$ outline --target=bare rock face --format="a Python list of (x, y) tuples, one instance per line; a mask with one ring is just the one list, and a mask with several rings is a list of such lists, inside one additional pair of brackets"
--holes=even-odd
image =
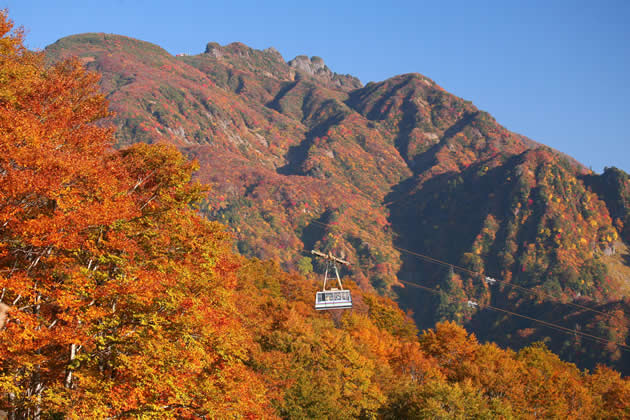
[(284, 61), (284, 60), (281, 54), (278, 50), (273, 47), (269, 47), (262, 51), (272, 56), (277, 60), (280, 61)]
[(206, 45), (205, 53), (208, 54), (212, 55), (217, 58), (221, 58), (224, 54), (222, 47), (217, 43), (215, 42), (211, 42)]
[(306, 73), (312, 76), (327, 76), (331, 77), (332, 73), (325, 65), (323, 60), (318, 57), (314, 57), (311, 59), (304, 55), (301, 55), (296, 57), (292, 60), (287, 63), (294, 68), (301, 72)]
[(278, 79), (285, 80), (315, 79), (316, 83), (329, 88), (345, 91), (349, 91), (363, 87), (359, 79), (350, 75), (340, 75), (330, 70), (321, 57), (314, 56), (310, 58), (304, 55), (297, 56), (287, 63), (276, 49), (272, 47), (262, 50), (256, 50), (238, 42), (233, 43), (223, 46), (215, 42), (211, 42), (206, 45), (205, 54), (222, 61), (230, 62), (236, 68), (258, 68)]
[(344, 90), (352, 90), (363, 87), (361, 81), (355, 77), (348, 75), (340, 75), (331, 71), (325, 64), (323, 59), (320, 57), (314, 56), (310, 58), (304, 55), (300, 55), (287, 63), (288, 65), (296, 70), (297, 74), (305, 75), (317, 79), (319, 82), (323, 82), (336, 88), (340, 88)]

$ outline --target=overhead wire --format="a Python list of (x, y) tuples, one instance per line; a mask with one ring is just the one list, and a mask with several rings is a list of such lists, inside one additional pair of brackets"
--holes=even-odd
[[(395, 249), (401, 252), (418, 257), (428, 262), (448, 267), (476, 276), (487, 277), (483, 273), (465, 268), (430, 256), (413, 251), (401, 247), (391, 246)], [(557, 298), (543, 291), (533, 289), (518, 285), (499, 279), (491, 277), (492, 280), (518, 290), (525, 291), (536, 296), (544, 296), (556, 300)], [(611, 319), (611, 315), (590, 307), (572, 302), (567, 302), (564, 304), (583, 310), (593, 312)], [(315, 223), (327, 227), (333, 227), (330, 225), (314, 220), (311, 221)]]
[[(626, 345), (626, 344), (611, 340), (566, 327), (550, 322), (511, 311), (491, 305), (487, 304), (481, 307), (486, 308), (496, 311), (505, 313), (509, 315), (529, 320), (548, 327), (555, 330), (590, 339), (597, 342), (605, 344), (610, 343), (626, 351), (630, 351), (630, 346)], [(420, 285), (416, 283), (400, 280), (401, 283), (425, 290), (435, 294), (440, 294), (441, 291), (425, 286)]]
[[(402, 248), (393, 246), (393, 248), (405, 253), (418, 257), (430, 262), (450, 267), (474, 276), (478, 276), (487, 277), (482, 273), (472, 270), (439, 260), (432, 257)], [(557, 299), (557, 298), (542, 291), (529, 288), (515, 284), (499, 279), (493, 277), (489, 277), (493, 280), (497, 282), (519, 290), (526, 291), (536, 296), (544, 296), (553, 299)], [(588, 307), (583, 305), (571, 302), (566, 302), (566, 304), (583, 310), (594, 312), (607, 317), (610, 319), (611, 315), (593, 308)]]
[[(523, 318), (562, 332), (573, 334), (601, 343), (610, 343), (626, 351), (630, 351), (630, 346), (611, 340), (559, 325), (555, 323), (546, 321), (487, 304), (482, 307), (487, 308), (498, 312), (502, 312), (512, 316)], [(466, 272), (473, 275), (483, 276), (483, 274), (478, 272), (454, 265), (444, 261), (422, 254), (402, 248), (394, 246), (393, 248), (405, 253), (418, 257), (426, 261)], [(435, 293), (440, 293), (440, 291), (418, 284), (398, 279), (401, 283), (409, 285)], [(610, 317), (610, 315), (594, 309), (577, 304), (572, 304), (572, 306), (598, 313)], [(507, 284), (532, 293), (537, 293), (537, 292), (521, 286), (511, 284), (501, 280), (492, 278), (496, 281)], [(335, 226), (313, 220), (311, 221), (326, 227), (333, 227)]]

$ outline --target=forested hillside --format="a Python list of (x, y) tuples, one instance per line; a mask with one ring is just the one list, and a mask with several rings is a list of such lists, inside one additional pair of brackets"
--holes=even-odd
[[(411, 73), (364, 86), (355, 77), (333, 73), (321, 58), (301, 56), (287, 62), (275, 49), (255, 50), (237, 42), (224, 46), (209, 42), (203, 54), (174, 56), (155, 45), (116, 35), (84, 34), (63, 38), (45, 50), (49, 63), (75, 55), (90, 69), (103, 73), (101, 87), (111, 103), (117, 148), (138, 142), (175, 144), (186, 155), (199, 161), (198, 179), (214, 187), (200, 209), (207, 218), (228, 224), (241, 254), (278, 261), (283, 268), (309, 274), (314, 263), (302, 251), (317, 248), (344, 256), (354, 263), (344, 272), (362, 288), (395, 298), (412, 312), (419, 328), (431, 327), (438, 320), (455, 320), (485, 340), (489, 339), (516, 348), (542, 339), (563, 358), (591, 368), (601, 361), (627, 372), (630, 358), (622, 346), (628, 338), (630, 277), (628, 250), (628, 176), (612, 167), (601, 175), (594, 174), (570, 157), (510, 131), (468, 101), (453, 96), (425, 76)], [(603, 338), (598, 342), (573, 336), (487, 309), (488, 304)], [(441, 295), (408, 286), (410, 282), (441, 291)], [(418, 253), (444, 262), (438, 265), (418, 257)], [(482, 280), (487, 276), (502, 281), (491, 286)], [(468, 299), (480, 305), (471, 309)]]

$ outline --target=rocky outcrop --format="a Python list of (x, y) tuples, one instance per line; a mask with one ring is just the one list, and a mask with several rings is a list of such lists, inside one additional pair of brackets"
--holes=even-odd
[(341, 75), (331, 71), (325, 64), (323, 59), (320, 57), (314, 56), (310, 58), (304, 55), (301, 55), (288, 62), (288, 65), (296, 70), (299, 75), (310, 77), (317, 79), (318, 81), (335, 88), (349, 91), (354, 89), (361, 88), (362, 84), (359, 79), (350, 75)]

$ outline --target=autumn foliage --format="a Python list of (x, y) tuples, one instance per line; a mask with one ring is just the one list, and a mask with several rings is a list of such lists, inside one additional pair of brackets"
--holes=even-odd
[(10, 32), (11, 24), (3, 14), (0, 75), (3, 80), (0, 113), (1, 170), (0, 205), (0, 248), (2, 301), (10, 305), (7, 323), (0, 333), (0, 389), (3, 407), (19, 416), (34, 417), (60, 412), (76, 417), (124, 417), (164, 412), (183, 417), (195, 413), (224, 418), (230, 411), (259, 417), (265, 411), (264, 388), (257, 375), (243, 364), (250, 339), (241, 326), (232, 295), (236, 282), (234, 270), (237, 263), (224, 229), (197, 216), (188, 204), (201, 198), (202, 188), (190, 179), (195, 166), (172, 147), (139, 145), (119, 152), (112, 150), (112, 129), (94, 123), (107, 115), (107, 105), (97, 86), (98, 77), (73, 60), (45, 68), (41, 54), (33, 54), (23, 49), (20, 32)]
[(390, 300), (362, 290), (350, 283), (355, 302), (353, 311), (318, 313), (312, 307), (316, 284), (312, 277), (285, 273), (276, 262), (245, 258), (233, 252), (233, 238), (223, 225), (203, 219), (194, 208), (207, 196), (207, 188), (191, 179), (197, 167), (172, 146), (138, 144), (118, 150), (113, 149), (114, 132), (103, 120), (109, 113), (95, 73), (86, 72), (76, 59), (45, 66), (42, 55), (24, 50), (21, 31), (12, 31), (12, 23), (3, 12), (0, 21), (0, 302), (9, 309), (0, 331), (0, 408), (14, 418), (442, 418), (629, 417), (630, 383), (612, 370), (601, 366), (592, 372), (581, 371), (538, 344), (517, 352), (482, 343), (449, 321), (419, 334), (411, 319)]

